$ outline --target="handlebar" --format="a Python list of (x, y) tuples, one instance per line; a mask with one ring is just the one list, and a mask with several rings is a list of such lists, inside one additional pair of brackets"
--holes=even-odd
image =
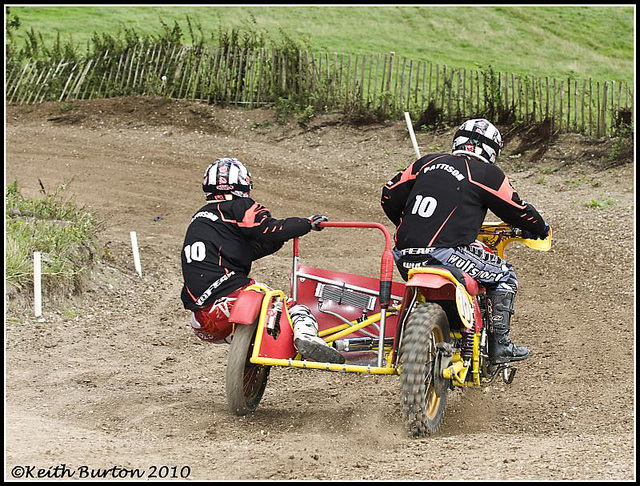
[(499, 228), (491, 230), (481, 229), (478, 233), (484, 235), (489, 235), (509, 237), (522, 237), (523, 232), (520, 228), (514, 227), (509, 227), (507, 228)]
[(550, 227), (548, 236), (544, 239), (532, 239), (525, 236), (520, 228), (513, 227), (505, 223), (484, 223), (478, 234), (480, 240), (486, 244), (491, 248), (495, 249), (498, 255), (502, 257), (506, 246), (513, 241), (519, 241), (523, 243), (528, 247), (540, 251), (549, 251), (551, 246), (552, 230)]

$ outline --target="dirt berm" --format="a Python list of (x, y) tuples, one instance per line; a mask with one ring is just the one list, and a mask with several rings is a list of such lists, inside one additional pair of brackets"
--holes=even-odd
[[(227, 109), (163, 99), (125, 98), (7, 107), (6, 182), (17, 180), (24, 196), (38, 196), (41, 181), (47, 192), (70, 180), (68, 192), (106, 223), (100, 238), (107, 248), (104, 260), (95, 267), (83, 293), (68, 299), (44, 300), (44, 317), (34, 319), (30, 305), (11, 300), (6, 317), (6, 476), (18, 465), (48, 469), (64, 463), (69, 470), (121, 468), (145, 470), (166, 465), (197, 479), (498, 480), (630, 480), (635, 478), (634, 321), (634, 165), (629, 163), (605, 170), (613, 144), (570, 134), (529, 143), (519, 133), (511, 133), (500, 164), (521, 196), (535, 205), (554, 228), (553, 248), (546, 254), (515, 244), (506, 251), (520, 279), (512, 339), (531, 348), (531, 358), (521, 364), (511, 387), (499, 381), (484, 389), (451, 392), (440, 435), (413, 440), (400, 417), (399, 378), (305, 370), (273, 369), (263, 401), (255, 414), (240, 419), (228, 412), (223, 385), (228, 347), (203, 344), (192, 334), (179, 299), (181, 284), (180, 255), (184, 232), (194, 212), (202, 205), (201, 178), (207, 164), (218, 156), (236, 156), (249, 166), (254, 176), (254, 197), (279, 218), (325, 213), (334, 221), (376, 221), (391, 227), (379, 205), (381, 186), (414, 158), (405, 122), (354, 126), (343, 124), (338, 115), (319, 116), (303, 128), (293, 120), (282, 126), (271, 109)], [(304, 237), (300, 245), (305, 264), (375, 276), (382, 246), (377, 232), (327, 230)], [(254, 264), (255, 279), (288, 290), (291, 250), (290, 242), (279, 253)], [(452, 130), (417, 134), (422, 153), (449, 152)], [(130, 242), (131, 230), (137, 231), (142, 263), (142, 279), (134, 272)]]

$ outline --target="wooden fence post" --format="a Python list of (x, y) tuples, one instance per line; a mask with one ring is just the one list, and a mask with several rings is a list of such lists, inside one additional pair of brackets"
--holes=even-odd
[(578, 94), (577, 96), (578, 90), (578, 82), (576, 79), (574, 82), (574, 131), (577, 132), (578, 130)]
[[(447, 66), (443, 64), (442, 86), (443, 86), (441, 100), (441, 108), (444, 115), (445, 106), (445, 102), (447, 87)], [(447, 116), (449, 116), (449, 113), (447, 113)], [(450, 94), (450, 90), (449, 88), (449, 92)]]
[[(417, 108), (418, 102), (418, 94), (419, 90), (422, 94), (422, 92), (424, 90), (420, 91), (419, 84), (420, 74), (420, 70), (422, 63), (422, 61), (418, 61), (418, 64), (416, 70), (415, 82), (414, 91), (414, 104)], [(424, 83), (424, 78), (423, 81)]]
[(248, 50), (246, 49), (240, 49), (239, 56), (240, 56), (236, 75), (237, 79), (235, 83), (235, 103), (236, 105), (243, 100), (241, 96), (245, 82), (245, 74), (248, 54)]
[(456, 118), (460, 118), (461, 116), (460, 102), (461, 96), (461, 86), (462, 80), (461, 73), (461, 69), (458, 69), (458, 73), (457, 77), (458, 83), (457, 82), (456, 104)]
[[(369, 103), (371, 94), (371, 83), (372, 79), (373, 59), (373, 54), (371, 54), (370, 57), (369, 69), (367, 87), (366, 94), (367, 92), (367, 100), (366, 98), (367, 103)], [(377, 70), (376, 68), (376, 72), (377, 74)]]
[(602, 109), (602, 129), (601, 136), (605, 136), (606, 135), (607, 125), (606, 119), (607, 109), (607, 100), (608, 82), (606, 81), (605, 80), (603, 88)]
[(560, 91), (559, 110), (560, 108), (559, 117), (559, 121), (558, 130), (562, 130), (563, 116), (563, 106), (564, 86), (564, 80), (562, 80), (560, 84)]
[(584, 107), (585, 99), (586, 83), (586, 79), (583, 79), (581, 98), (581, 133), (585, 134), (585, 116)]
[(261, 90), (266, 76), (263, 77), (264, 67), (267, 57), (265, 48), (262, 47), (260, 50), (259, 63), (258, 75), (257, 82), (258, 83), (256, 97), (256, 103), (260, 104), (261, 100)]
[(590, 77), (589, 80), (589, 137), (593, 136), (593, 81)]
[(466, 105), (464, 109), (465, 117), (467, 118), (471, 118), (475, 116), (474, 105), (474, 71), (470, 69), (468, 73), (468, 96), (465, 97)]
[(463, 110), (464, 118), (468, 116), (466, 99), (467, 101), (466, 92), (467, 74), (466, 69), (466, 67), (463, 71), (462, 82), (462, 94)]
[[(527, 118), (530, 122), (535, 122), (535, 83), (531, 81), (529, 77), (525, 77), (526, 85), (526, 107), (528, 113)], [(530, 106), (529, 102), (529, 87), (531, 84), (532, 96), (532, 102)], [(529, 113), (530, 108), (533, 110)], [(533, 80), (533, 77), (530, 78)]]
[[(409, 111), (410, 104), (411, 90), (411, 84), (412, 74), (413, 62), (414, 61), (410, 60), (409, 65), (409, 72), (407, 82), (407, 93), (406, 104), (403, 111)], [(404, 64), (403, 66), (403, 77), (404, 75)]]
[(520, 119), (525, 120), (526, 120), (524, 113), (523, 115), (522, 100), (522, 77), (518, 75), (518, 108)]
[(476, 70), (476, 112), (473, 116), (479, 116), (481, 111), (480, 96), (481, 89), (480, 80), (479, 75), (480, 77), (480, 72)]
[(548, 76), (545, 77), (546, 93), (546, 98), (545, 115), (548, 120), (549, 118), (549, 80)]
[(364, 54), (362, 57), (362, 65), (360, 69), (360, 83), (357, 92), (358, 102), (358, 106), (361, 107), (364, 100), (364, 76), (366, 64), (366, 57)]
[(389, 68), (388, 72), (387, 77), (386, 91), (389, 92), (390, 90), (391, 78), (393, 63), (395, 55), (395, 52), (391, 51), (390, 54)]
[(567, 130), (571, 130), (571, 78), (567, 78)]
[(545, 120), (545, 116), (543, 110), (544, 103), (543, 102), (543, 82), (541, 77), (539, 78), (538, 79), (538, 91), (539, 105), (538, 103), (539, 109), (539, 117), (540, 121), (544, 121)]
[[(394, 77), (395, 81), (394, 86), (394, 91), (392, 99), (391, 108), (391, 113), (395, 112), (397, 106), (398, 92), (398, 84), (400, 76), (399, 74), (400, 64), (400, 57), (396, 61), (395, 75)], [(404, 75), (404, 64), (403, 67), (403, 71), (402, 78)], [(403, 57), (405, 63), (407, 59)]]
[(600, 84), (598, 81), (596, 84), (596, 95), (597, 99), (596, 112), (597, 127), (596, 132), (596, 137), (601, 137), (601, 121), (600, 100)]
[(615, 126), (616, 108), (616, 83), (615, 81), (611, 81), (611, 127), (612, 131)]
[[(377, 57), (376, 66), (373, 85), (374, 86), (371, 101), (372, 101), (372, 105), (375, 106), (376, 100), (377, 89), (378, 81), (377, 83), (378, 75), (378, 69), (380, 61), (380, 54), (378, 54)], [(384, 59), (385, 65), (386, 63), (386, 54)], [(384, 66), (383, 68), (383, 78), (384, 76)]]

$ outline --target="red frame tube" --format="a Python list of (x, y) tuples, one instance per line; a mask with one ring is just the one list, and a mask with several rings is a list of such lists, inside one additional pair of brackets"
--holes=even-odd
[[(392, 238), (390, 233), (386, 227), (380, 223), (366, 222), (323, 222), (319, 224), (320, 228), (326, 228), (330, 227), (339, 228), (362, 228), (379, 229), (383, 234), (385, 238), (385, 247), (381, 259), (380, 284), (380, 304), (383, 309), (387, 308), (391, 300), (391, 286), (393, 278), (393, 269), (394, 263), (392, 251)], [(293, 247), (294, 257), (299, 257), (299, 243), (298, 238), (294, 238)]]

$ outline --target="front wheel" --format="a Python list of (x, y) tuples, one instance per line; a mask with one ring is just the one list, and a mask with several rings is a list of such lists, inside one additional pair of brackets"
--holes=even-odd
[(426, 436), (435, 433), (440, 428), (446, 404), (447, 383), (439, 376), (438, 365), (442, 353), (438, 345), (449, 342), (449, 326), (445, 312), (439, 305), (432, 303), (419, 303), (415, 308), (407, 320), (400, 352), (402, 371), (401, 378), (401, 399), (403, 406), (403, 414), (414, 437)]
[(226, 392), (228, 404), (232, 412), (237, 415), (245, 415), (256, 410), (263, 396), (267, 383), (270, 367), (253, 364), (249, 361), (252, 354), (255, 334), (257, 327), (257, 323), (250, 325), (237, 325), (231, 344), (229, 352), (226, 376)]

